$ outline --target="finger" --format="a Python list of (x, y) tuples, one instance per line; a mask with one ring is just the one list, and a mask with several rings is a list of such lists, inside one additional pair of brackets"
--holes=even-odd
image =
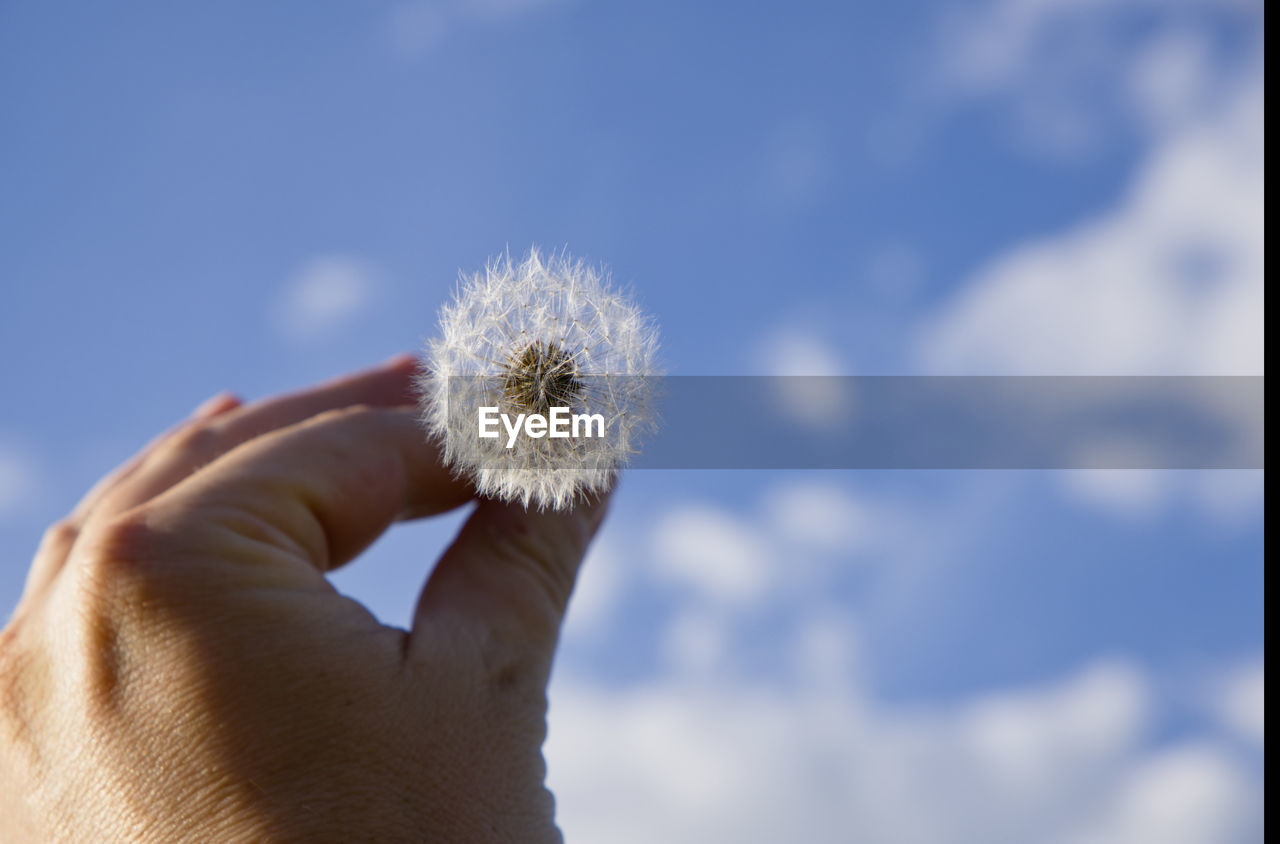
[(329, 412), (247, 442), (112, 524), (158, 526), (167, 541), (194, 546), (182, 549), (206, 556), (216, 540), (230, 536), (260, 548), (264, 544), (283, 554), (250, 554), (256, 564), (289, 557), (322, 572), (338, 567), (356, 556), (397, 520), (431, 515), (461, 505), (473, 492), (441, 465), (437, 447), (422, 434), (415, 409), (355, 407)]
[(21, 601), (26, 602), (33, 600), (49, 586), (63, 566), (81, 530), (85, 517), (102, 497), (133, 475), (144, 462), (161, 444), (178, 435), (187, 428), (226, 413), (240, 406), (240, 399), (229, 393), (219, 393), (199, 405), (187, 419), (155, 438), (136, 455), (96, 483), (75, 507), (70, 515), (54, 524), (44, 533), (27, 576)]
[(126, 462), (98, 481), (73, 509), (68, 521), (75, 525), (80, 525), (105, 494), (114, 489), (137, 471), (140, 466), (166, 442), (188, 429), (241, 407), (242, 403), (238, 397), (228, 392), (221, 392), (204, 401), (183, 421), (156, 437)]
[(94, 518), (108, 519), (142, 504), (178, 483), (197, 469), (246, 442), (269, 432), (293, 425), (326, 411), (357, 405), (385, 407), (413, 403), (412, 382), (417, 360), (409, 355), (400, 355), (379, 366), (301, 391), (253, 403), (200, 424), (186, 427), (148, 454), (141, 465), (103, 494), (95, 504)]
[(571, 510), (538, 512), (513, 504), (482, 499), (450, 548), (443, 555), (425, 586), (417, 606), (410, 650), (431, 648), (435, 637), (434, 622), (441, 617), (469, 627), (488, 648), (497, 680), (504, 683), (503, 673), (515, 672), (543, 689), (567, 603), (587, 546), (597, 530), (607, 509), (607, 495), (580, 500)]
[(24, 594), (34, 594), (56, 578), (76, 540), (91, 518), (105, 521), (143, 503), (241, 443), (270, 430), (287, 426), (326, 410), (358, 404), (389, 405), (412, 401), (412, 377), (416, 369), (416, 359), (410, 355), (398, 355), (373, 368), (290, 394), (242, 406), (238, 398), (227, 393), (216, 395), (199, 406), (187, 420), (152, 441), (130, 460), (97, 483), (64, 521), (50, 529), (33, 563)]

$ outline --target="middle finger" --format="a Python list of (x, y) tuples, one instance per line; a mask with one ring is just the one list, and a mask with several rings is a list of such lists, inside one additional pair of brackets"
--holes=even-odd
[(414, 403), (412, 382), (417, 362), (412, 355), (399, 355), (376, 367), (292, 393), (252, 403), (186, 428), (162, 443), (129, 475), (121, 479), (115, 487), (103, 493), (85, 522), (108, 519), (146, 502), (173, 486), (199, 468), (239, 445), (263, 434), (301, 422), (319, 413), (354, 405), (388, 407)]

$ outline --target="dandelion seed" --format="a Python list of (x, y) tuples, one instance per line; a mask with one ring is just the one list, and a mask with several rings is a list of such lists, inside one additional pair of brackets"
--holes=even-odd
[[(444, 444), (444, 462), (473, 483), (480, 494), (542, 508), (568, 509), (578, 494), (604, 491), (637, 448), (641, 436), (654, 428), (653, 390), (658, 331), (651, 320), (611, 287), (606, 274), (563, 254), (543, 257), (536, 248), (516, 263), (506, 254), (490, 262), (484, 271), (465, 278), (453, 301), (441, 309), (440, 336), (428, 344), (424, 369), (418, 380), (423, 425)], [(549, 418), (564, 408), (574, 415), (573, 434), (539, 433), (529, 423), (524, 437), (513, 431), (480, 437), (482, 408), (493, 408), (513, 419)], [(599, 437), (587, 421), (585, 435), (579, 436), (578, 416), (600, 416)]]

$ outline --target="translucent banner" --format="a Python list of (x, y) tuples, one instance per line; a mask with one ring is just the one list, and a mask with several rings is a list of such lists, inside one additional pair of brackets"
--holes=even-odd
[[(1264, 463), (1264, 377), (892, 376), (672, 376), (637, 380), (632, 377), (583, 376), (560, 389), (561, 417), (529, 427), (518, 415), (554, 417), (551, 406), (519, 407), (503, 378), (450, 379), (450, 437), (480, 438), (482, 420), (488, 424), (484, 446), (500, 459), (513, 437), (538, 437), (554, 469), (556, 449), (565, 449), (575, 436), (601, 437), (600, 447), (624, 450), (631, 468), (694, 469), (1259, 469)], [(629, 401), (611, 401), (609, 396), (627, 396)]]

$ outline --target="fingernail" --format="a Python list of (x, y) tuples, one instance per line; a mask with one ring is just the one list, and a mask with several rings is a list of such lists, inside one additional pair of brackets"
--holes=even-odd
[(194, 418), (203, 418), (223, 412), (239, 405), (240, 401), (235, 395), (227, 391), (223, 391), (202, 402), (190, 415)]
[(380, 366), (386, 369), (393, 369), (402, 367), (412, 363), (416, 365), (418, 359), (415, 355), (408, 353), (399, 353), (385, 360)]

